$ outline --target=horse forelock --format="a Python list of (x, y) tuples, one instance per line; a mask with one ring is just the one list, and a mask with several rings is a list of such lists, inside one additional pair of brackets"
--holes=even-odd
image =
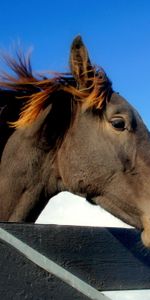
[[(40, 113), (48, 104), (53, 102), (53, 96), (57, 94), (59, 91), (63, 91), (65, 93), (70, 94), (70, 97), (76, 101), (81, 103), (85, 109), (95, 109), (102, 110), (104, 105), (109, 97), (112, 90), (111, 83), (103, 69), (101, 67), (98, 71), (94, 65), (93, 68), (93, 72), (94, 76), (87, 79), (88, 81), (86, 87), (79, 88), (75, 80), (70, 73), (56, 73), (54, 77), (48, 79), (47, 75), (39, 74), (33, 74), (32, 70), (29, 56), (25, 57), (21, 52), (18, 52), (16, 60), (5, 55), (5, 60), (7, 64), (14, 73), (14, 75), (11, 75), (5, 72), (2, 73), (0, 83), (0, 87), (3, 91), (7, 90), (18, 93), (19, 90), (19, 94), (20, 102), (22, 98), (24, 103), (22, 110), (21, 110), (19, 119), (15, 122), (11, 123), (10, 125), (17, 128), (32, 124), (36, 119)], [(50, 72), (51, 74), (55, 74), (54, 73)]]

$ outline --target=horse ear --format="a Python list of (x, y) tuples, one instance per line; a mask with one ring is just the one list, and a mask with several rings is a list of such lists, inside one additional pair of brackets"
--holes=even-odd
[(80, 87), (86, 87), (90, 85), (90, 77), (93, 77), (93, 68), (90, 61), (88, 54), (88, 52), (80, 36), (77, 36), (73, 41), (71, 48), (70, 61), (70, 66), (72, 74)]

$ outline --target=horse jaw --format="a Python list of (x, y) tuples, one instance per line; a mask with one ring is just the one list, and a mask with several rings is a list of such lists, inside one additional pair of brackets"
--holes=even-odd
[[(142, 223), (140, 216), (140, 212), (138, 210), (132, 209), (134, 208), (130, 206), (130, 203), (128, 206), (124, 206), (124, 203), (121, 203), (121, 205), (118, 205), (117, 201), (112, 201), (112, 199), (109, 199), (108, 195), (100, 195), (102, 196), (97, 196), (92, 198), (92, 202), (100, 206), (113, 215), (129, 225), (137, 228), (141, 230), (143, 228)], [(133, 217), (134, 215), (134, 219)]]
[(115, 202), (113, 205), (111, 202), (107, 197), (101, 196), (97, 196), (90, 199), (90, 201), (91, 203), (99, 205), (105, 209), (116, 217), (123, 221), (129, 225), (139, 229), (140, 231), (141, 229), (141, 239), (143, 244), (146, 248), (150, 248), (150, 216), (144, 214), (141, 216), (137, 213), (136, 218), (134, 214), (134, 219), (130, 213), (130, 215), (126, 212), (121, 209), (122, 208), (116, 207)]

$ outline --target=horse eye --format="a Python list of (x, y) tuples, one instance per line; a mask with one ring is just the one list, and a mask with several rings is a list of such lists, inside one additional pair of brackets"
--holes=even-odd
[(111, 120), (111, 125), (117, 130), (121, 131), (125, 130), (125, 121), (121, 118), (118, 118)]

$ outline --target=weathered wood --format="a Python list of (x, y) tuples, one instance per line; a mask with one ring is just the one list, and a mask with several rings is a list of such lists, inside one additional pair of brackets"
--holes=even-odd
[[(99, 290), (106, 290), (137, 289), (150, 288), (150, 251), (144, 248), (140, 241), (140, 236), (138, 231), (131, 229), (79, 227), (69, 226), (45, 225), (19, 224), (2, 224), (1, 222), (0, 226), (16, 236), (26, 243), (86, 282)], [(60, 294), (62, 299), (88, 299), (60, 280), (44, 271), (30, 262), (14, 249), (3, 242), (0, 242), (0, 263), (1, 267), (0, 284), (0, 299), (43, 299), (60, 299)]]

